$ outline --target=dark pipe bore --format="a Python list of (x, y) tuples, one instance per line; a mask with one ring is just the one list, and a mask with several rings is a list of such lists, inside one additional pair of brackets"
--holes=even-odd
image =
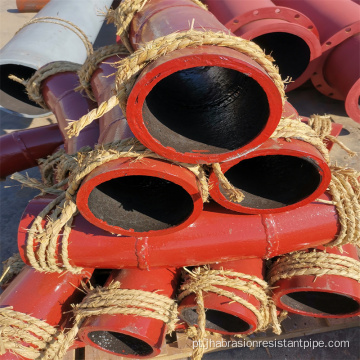
[(359, 310), (359, 303), (350, 297), (340, 294), (334, 293), (310, 291), (302, 291), (290, 293), (281, 297), (281, 302), (285, 305), (293, 309), (310, 313), (317, 314), (342, 315), (354, 313)]
[(194, 150), (203, 150), (207, 153), (217, 154), (228, 152), (242, 147), (254, 139), (266, 125), (269, 115), (269, 106), (266, 94), (260, 85), (253, 79), (247, 75), (231, 69), (213, 66), (202, 66), (176, 72), (165, 78), (155, 85), (146, 98), (143, 107), (143, 119), (150, 134), (166, 147), (171, 147), (182, 153)]
[[(287, 206), (298, 202), (312, 194), (318, 187), (321, 181), (321, 176), (316, 165), (310, 160), (293, 156), (281, 155), (269, 155), (265, 156), (259, 156), (241, 161), (226, 172), (225, 175), (232, 185), (244, 192), (245, 198), (240, 204), (245, 207), (260, 209), (273, 209)], [(222, 193), (226, 198), (226, 193)]]
[(275, 32), (262, 35), (251, 40), (264, 49), (266, 54), (270, 54), (275, 60), (276, 65), (279, 67), (279, 71), (283, 79), (290, 77), (295, 80), (303, 74), (310, 62), (310, 49), (306, 42), (300, 37), (289, 33), (279, 32)]
[(9, 79), (9, 75), (14, 75), (21, 79), (27, 80), (34, 74), (36, 70), (25, 66), (12, 64), (0, 65), (0, 85), (1, 105), (5, 108), (13, 111), (30, 115), (38, 115), (49, 112), (49, 110), (44, 110), (37, 104), (28, 98), (24, 85)]
[(88, 334), (89, 339), (96, 344), (102, 348), (117, 354), (123, 355), (146, 356), (150, 355), (153, 351), (152, 347), (145, 342), (141, 340), (131, 336), (124, 334), (115, 332), (105, 331), (95, 331)]
[[(206, 309), (206, 328), (215, 330), (220, 331), (238, 333), (246, 332), (250, 329), (250, 325), (246, 322), (240, 318), (225, 312), (217, 311), (218, 310)], [(189, 325), (193, 325), (197, 324), (198, 316), (194, 308), (184, 308), (182, 311), (181, 316)]]
[(186, 220), (191, 214), (194, 208), (191, 196), (180, 186), (174, 183), (160, 178), (149, 176), (123, 176), (125, 177), (116, 178), (98, 185), (90, 194), (88, 201), (89, 208), (95, 216), (110, 225), (117, 226), (126, 230), (131, 229), (138, 232), (143, 232), (151, 230), (163, 230), (180, 224)]

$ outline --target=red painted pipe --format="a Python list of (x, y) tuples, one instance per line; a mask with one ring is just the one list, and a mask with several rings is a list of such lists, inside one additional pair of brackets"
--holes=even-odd
[[(70, 316), (71, 304), (80, 302), (85, 294), (77, 289), (81, 286), (81, 282), (89, 280), (93, 271), (92, 269), (84, 269), (81, 274), (73, 274), (66, 272), (62, 274), (54, 273), (44, 273), (35, 271), (32, 267), (26, 266), (1, 295), (0, 300), (0, 307), (5, 307), (12, 306), (13, 310), (27, 314), (44, 321), (53, 326), (65, 326)], [(8, 352), (0, 357), (3, 360), (13, 360), (19, 358), (12, 353)], [(28, 346), (37, 347), (32, 344), (22, 343), (23, 345)], [(75, 343), (75, 347), (79, 345)]]
[[(264, 142), (276, 128), (281, 115), (281, 97), (277, 88), (270, 78), (258, 64), (247, 56), (229, 48), (210, 46), (201, 46), (194, 48), (187, 48), (171, 52), (148, 65), (139, 76), (129, 96), (127, 108), (127, 117), (130, 128), (138, 139), (147, 147), (168, 159), (190, 163), (210, 163), (228, 160), (248, 151)], [(188, 30), (193, 20), (193, 28), (200, 31), (219, 31), (228, 33), (227, 29), (209, 12), (201, 8), (190, 0), (149, 0), (134, 17), (129, 32), (131, 45), (136, 49), (143, 43), (174, 32)]]
[(210, 196), (221, 205), (231, 210), (249, 214), (266, 213), (275, 213), (287, 211), (303, 206), (317, 199), (327, 188), (331, 179), (331, 172), (324, 158), (316, 148), (308, 143), (293, 139), (289, 142), (282, 138), (268, 140), (258, 148), (242, 157), (221, 164), (222, 171), (228, 180), (245, 195), (244, 201), (238, 203), (231, 201), (222, 188), (214, 172), (210, 173)]
[[(119, 315), (106, 315), (94, 316), (87, 319), (81, 327), (79, 332), (79, 336), (86, 344), (109, 353), (124, 357), (135, 358), (150, 358), (158, 355), (165, 340), (167, 326), (163, 321), (147, 317), (131, 315), (117, 314)], [(134, 289), (152, 292), (172, 298), (176, 290), (179, 279), (179, 271), (173, 268), (167, 269), (156, 269), (149, 271), (144, 271), (136, 269), (126, 269), (119, 271), (113, 271), (107, 281), (106, 285), (108, 285), (113, 281), (119, 281), (122, 289)]]
[(76, 153), (81, 148), (85, 146), (93, 147), (96, 143), (99, 135), (99, 126), (98, 121), (93, 122), (82, 131), (79, 136), (68, 139), (65, 128), (69, 125), (69, 120), (76, 120), (87, 113), (91, 110), (96, 107), (96, 104), (80, 92), (74, 90), (79, 84), (78, 75), (74, 72), (61, 72), (47, 78), (43, 81), (41, 90), (45, 102), (48, 107), (55, 115), (61, 132), (65, 140), (65, 151), (70, 154)]
[(360, 70), (358, 65), (360, 62), (360, 36), (359, 5), (350, 0), (336, 0), (332, 1), (320, 0), (304, 0), (300, 1), (292, 0), (273, 0), (276, 5), (287, 6), (303, 13), (313, 21), (319, 31), (323, 55), (317, 71), (313, 73), (312, 80), (313, 84), (321, 93), (334, 99), (345, 100), (345, 107), (348, 115), (357, 122), (360, 122), (359, 98), (360, 92)]
[[(127, 235), (142, 236), (165, 235), (186, 227), (193, 223), (202, 211), (203, 204), (195, 175), (185, 168), (165, 161), (147, 158), (140, 161), (135, 161), (131, 158), (121, 158), (102, 165), (89, 174), (84, 180), (77, 196), (77, 205), (79, 210), (85, 218), (93, 224), (113, 233)], [(100, 119), (100, 132), (99, 143), (107, 143), (128, 138), (133, 136), (119, 107), (117, 107)], [(99, 103), (110, 97), (115, 86), (114, 76), (107, 77), (115, 72), (111, 64), (119, 60), (120, 55), (105, 59), (94, 73), (91, 82), (94, 95)]]
[[(143, 237), (139, 238), (131, 237), (116, 237), (90, 224), (80, 215), (75, 217), (69, 240), (68, 252), (71, 264), (84, 267), (108, 268), (112, 269), (121, 268), (136, 268), (147, 269), (155, 267), (177, 267), (230, 261), (249, 257), (270, 258), (282, 254), (325, 244), (333, 240), (336, 236), (340, 227), (337, 218), (337, 214), (334, 206), (315, 202), (291, 211), (277, 214), (241, 215), (225, 209), (213, 203), (207, 204), (197, 220), (190, 226), (182, 230), (166, 236)], [(51, 201), (51, 197), (44, 197), (32, 200), (26, 209), (20, 222), (18, 234), (18, 246), (21, 257), (27, 262), (24, 250), (28, 233), (26, 231), (34, 219)], [(325, 195), (320, 198), (328, 199), (331, 197)]]
[[(206, 311), (206, 330), (227, 335), (242, 334), (249, 334), (255, 332), (258, 325), (256, 316), (251, 310), (236, 302), (229, 301), (228, 297), (218, 295), (209, 291), (204, 297), (204, 304)], [(216, 264), (211, 265), (211, 270), (220, 270), (218, 269), (230, 270), (256, 276), (263, 280), (263, 260), (258, 258), (253, 259), (246, 259)], [(196, 311), (196, 298), (193, 293), (183, 299), (179, 306), (179, 313), (181, 318), (186, 321), (189, 326), (196, 325), (198, 321), (198, 317)], [(216, 286), (222, 289), (233, 293), (253, 305), (259, 310), (260, 306), (260, 302), (252, 295), (236, 289), (223, 286)]]
[(56, 124), (44, 126), (17, 131), (4, 135), (0, 136), (0, 150), (1, 154), (0, 159), (0, 178), (5, 178), (9, 175), (38, 165), (37, 160), (46, 156), (54, 151), (63, 143), (63, 139)]
[[(277, 307), (297, 314), (314, 317), (327, 318), (344, 318), (356, 316), (360, 315), (360, 287), (358, 281), (339, 275), (325, 275), (316, 277), (309, 275), (298, 275), (288, 279), (281, 279), (273, 284), (273, 299)], [(342, 254), (337, 248), (320, 248), (319, 251), (324, 251), (331, 254), (335, 254), (349, 257), (353, 259), (358, 260), (357, 248), (353, 245), (344, 245)]]
[(287, 85), (286, 91), (293, 90), (310, 78), (311, 74), (315, 71), (317, 64), (322, 52), (317, 29), (308, 17), (290, 8), (275, 6), (273, 2), (269, 0), (244, 1), (228, 0), (206, 0), (205, 2), (208, 6), (209, 11), (215, 14), (219, 20), (232, 32), (236, 35), (246, 39), (252, 40), (256, 43), (274, 58), (276, 63), (279, 67), (280, 73), (284, 79), (291, 77), (293, 81)]
[(19, 12), (37, 12), (41, 10), (50, 0), (16, 0), (16, 5)]

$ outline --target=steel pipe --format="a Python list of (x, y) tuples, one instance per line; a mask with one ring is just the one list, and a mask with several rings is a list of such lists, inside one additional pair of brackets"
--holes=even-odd
[[(291, 211), (275, 214), (247, 215), (241, 215), (225, 209), (214, 203), (207, 204), (197, 220), (190, 226), (182, 230), (166, 236), (140, 237), (117, 237), (89, 223), (80, 214), (75, 217), (69, 240), (68, 252), (71, 264), (85, 267), (108, 268), (112, 269), (121, 268), (135, 268), (148, 269), (156, 267), (176, 267), (207, 264), (229, 261), (252, 257), (268, 258), (294, 251), (322, 245), (335, 239), (340, 227), (337, 218), (337, 213), (334, 206), (314, 202)], [(24, 248), (27, 240), (27, 230), (36, 216), (48, 205), (53, 197), (43, 197), (32, 200), (26, 209), (20, 222), (18, 234), (18, 245), (20, 254), (24, 261), (28, 261), (24, 252)], [(330, 196), (324, 195), (319, 198), (330, 199)], [(61, 246), (61, 237), (57, 246)]]
[(96, 103), (92, 101), (82, 93), (75, 90), (79, 83), (78, 75), (74, 72), (60, 72), (45, 79), (41, 85), (41, 90), (43, 98), (48, 108), (53, 112), (57, 119), (58, 125), (64, 139), (65, 151), (69, 154), (74, 154), (83, 147), (88, 146), (93, 147), (97, 142), (99, 134), (99, 122), (95, 121), (84, 129), (77, 137), (68, 138), (66, 128), (69, 124), (69, 120), (76, 120), (87, 113), (91, 110), (96, 107)]
[[(359, 284), (356, 280), (340, 275), (324, 275), (315, 277), (311, 275), (298, 275), (290, 278), (278, 280), (272, 285), (273, 289), (273, 299), (277, 307), (295, 313), (306, 316), (325, 318), (344, 318), (356, 316), (360, 315), (360, 288)], [(347, 256), (353, 259), (358, 260), (357, 248), (353, 245), (343, 245), (343, 253), (336, 248), (325, 248), (321, 247), (316, 250), (323, 251), (332, 254)]]
[[(124, 357), (135, 358), (147, 358), (154, 357), (158, 355), (165, 340), (165, 336), (167, 329), (167, 325), (161, 320), (142, 316), (117, 314), (115, 315), (107, 315), (93, 316), (85, 320), (79, 331), (79, 336), (86, 344), (109, 353)], [(144, 271), (136, 269), (124, 269), (120, 271), (113, 270), (105, 286), (110, 284), (113, 281), (119, 281), (121, 285), (120, 288), (141, 290), (155, 293), (171, 298), (174, 296), (179, 280), (179, 271), (173, 268), (166, 269), (154, 269), (150, 271)]]
[(245, 196), (243, 201), (239, 203), (231, 201), (219, 183), (218, 179), (213, 171), (210, 174), (210, 196), (221, 205), (229, 209), (243, 213), (255, 214), (262, 213), (275, 213), (287, 211), (303, 206), (317, 199), (327, 188), (331, 179), (331, 172), (328, 165), (321, 154), (314, 146), (300, 140), (293, 139), (289, 142), (282, 138), (270, 139), (253, 151), (241, 157), (221, 164), (222, 171), (231, 184), (242, 192)]
[[(193, 223), (202, 211), (203, 204), (196, 176), (187, 169), (163, 160), (149, 158), (145, 158), (140, 161), (124, 157), (101, 165), (89, 174), (84, 180), (78, 192), (77, 199), (77, 205), (79, 210), (86, 219), (95, 225), (110, 232), (125, 235), (143, 236), (164, 235), (183, 229)], [(101, 118), (99, 143), (107, 143), (133, 137), (119, 106)], [(99, 103), (110, 96), (115, 86), (114, 77), (107, 77), (115, 72), (111, 64), (120, 59), (117, 55), (104, 60), (93, 75), (91, 82), (94, 95)]]
[(356, 2), (349, 0), (337, 0), (329, 2), (325, 0), (305, 0), (301, 1), (291, 0), (272, 0), (276, 5), (287, 6), (303, 13), (313, 21), (319, 31), (323, 54), (317, 70), (313, 74), (311, 79), (316, 89), (325, 95), (338, 100), (345, 100), (345, 108), (348, 115), (355, 121), (360, 122), (359, 98), (360, 94), (360, 70), (358, 65), (360, 62), (360, 35), (359, 6)]
[[(73, 26), (63, 23), (72, 28), (72, 30), (58, 24), (39, 22), (27, 26), (19, 31), (9, 43), (3, 47), (0, 53), (1, 93), (1, 100), (0, 105), (11, 112), (28, 117), (48, 116), (49, 111), (43, 109), (29, 99), (22, 85), (7, 78), (11, 74), (24, 79), (30, 78), (38, 68), (52, 61), (64, 60), (82, 64), (88, 55), (82, 40), (74, 31)], [(111, 6), (112, 0), (86, 0), (72, 1), (52, 0), (33, 18), (52, 17), (60, 18), (72, 23), (80, 28), (85, 34), (91, 43), (93, 43), (102, 25), (104, 17), (99, 11)]]
[[(244, 334), (250, 334), (256, 331), (258, 324), (257, 318), (251, 310), (237, 302), (229, 301), (229, 297), (221, 296), (209, 291), (204, 298), (204, 304), (206, 312), (206, 330), (227, 335)], [(262, 259), (255, 258), (253, 259), (246, 259), (215, 264), (211, 264), (211, 270), (217, 270), (224, 269), (252, 275), (262, 279), (264, 275), (263, 263)], [(198, 321), (198, 316), (196, 312), (196, 296), (192, 294), (183, 299), (179, 305), (179, 316), (190, 326), (196, 325)], [(254, 306), (259, 310), (260, 306), (260, 302), (252, 295), (236, 289), (223, 286), (215, 286), (233, 293), (237, 296), (248, 302)]]
[[(62, 274), (37, 272), (32, 268), (27, 266), (21, 271), (0, 296), (0, 307), (6, 307), (10, 306), (16, 311), (27, 314), (44, 321), (50, 325), (55, 327), (59, 326), (63, 328), (69, 325), (68, 322), (71, 315), (69, 312), (72, 309), (71, 304), (80, 302), (85, 294), (77, 288), (81, 288), (81, 282), (87, 282), (91, 277), (93, 269), (85, 269), (79, 274), (73, 274), (66, 272)], [(12, 353), (6, 351), (6, 354), (1, 356), (1, 359), (8, 360), (13, 360), (18, 357)], [(22, 342), (22, 345), (37, 348), (33, 344)], [(79, 347), (79, 343), (75, 343), (75, 347)]]
[(285, 80), (288, 77), (292, 78), (292, 82), (287, 85), (286, 91), (293, 90), (308, 80), (316, 68), (321, 55), (321, 48), (318, 31), (310, 19), (306, 16), (298, 11), (285, 7), (275, 6), (273, 2), (269, 0), (244, 1), (228, 0), (206, 0), (209, 9), (231, 32), (240, 37), (254, 41), (256, 43), (275, 59), (276, 64), (279, 66), (280, 73)]
[[(139, 140), (146, 146), (155, 152), (169, 159), (190, 163), (207, 163), (224, 161), (246, 152), (264, 142), (276, 128), (281, 115), (281, 98), (278, 90), (270, 78), (258, 64), (247, 56), (229, 48), (210, 46), (200, 46), (195, 48), (187, 48), (171, 52), (148, 65), (139, 76), (130, 94), (127, 105), (127, 117), (130, 128)], [(150, 0), (135, 16), (131, 24), (129, 34), (131, 44), (136, 49), (143, 43), (174, 32), (188, 30), (193, 20), (193, 28), (200, 31), (228, 31), (211, 13), (201, 8), (190, 0), (163, 1)]]
[(44, 126), (17, 131), (4, 135), (0, 136), (0, 150), (1, 154), (0, 159), (0, 178), (5, 178), (13, 173), (27, 169), (38, 165), (37, 160), (45, 157), (50, 154), (63, 144), (63, 139), (57, 124), (53, 124)]
[(50, 0), (16, 0), (16, 5), (19, 12), (37, 12), (43, 8)]

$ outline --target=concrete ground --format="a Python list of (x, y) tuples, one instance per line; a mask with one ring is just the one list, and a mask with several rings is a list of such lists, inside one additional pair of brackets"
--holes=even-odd
[[(343, 359), (354, 360), (360, 358), (360, 350), (359, 346), (360, 334), (359, 329), (347, 329), (338, 331), (304, 337), (303, 339), (322, 340), (349, 340), (351, 345), (347, 348), (319, 348), (315, 349), (287, 348), (266, 349), (260, 348), (254, 350), (244, 349), (236, 349), (205, 355), (204, 359), (268, 359), (283, 360), (287, 359), (318, 360), (339, 360)], [(346, 115), (343, 102), (333, 100), (322, 95), (315, 90), (309, 82), (302, 87), (288, 94), (289, 101), (293, 104), (300, 114), (306, 116), (313, 114), (331, 114), (334, 121), (343, 124), (344, 128), (339, 138), (353, 150), (360, 153), (360, 125), (349, 119)], [(15, 182), (7, 179), (1, 183), (0, 196), (0, 260), (3, 261), (17, 251), (17, 229), (22, 212), (27, 204), (39, 192), (26, 188), (22, 188)], [(4, 46), (11, 38), (20, 26), (35, 15), (17, 13), (15, 0), (0, 0), (0, 47)], [(0, 111), (0, 135), (21, 129), (49, 124), (55, 122), (54, 116), (32, 119), (16, 116)], [(360, 157), (351, 158), (335, 145), (331, 153), (332, 159), (337, 161), (339, 165), (348, 165), (360, 170)], [(98, 46), (113, 42), (115, 38), (112, 27), (103, 27), (100, 38), (95, 44)], [(39, 173), (36, 167), (23, 172), (30, 176), (39, 178)]]

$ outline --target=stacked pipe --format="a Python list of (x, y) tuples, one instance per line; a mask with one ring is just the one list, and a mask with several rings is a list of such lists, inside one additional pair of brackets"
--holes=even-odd
[[(42, 277), (54, 288), (57, 283), (46, 272), (63, 272), (81, 281), (84, 277), (84, 269), (110, 269), (111, 273), (103, 287), (89, 288), (84, 299), (69, 297), (67, 303), (74, 302), (72, 321), (62, 326), (71, 328), (62, 338), (56, 335), (60, 347), (50, 347), (46, 354), (58, 360), (79, 335), (82, 342), (109, 353), (132, 358), (153, 357), (160, 353), (167, 332), (175, 330), (178, 315), (189, 327), (197, 326), (196, 338), (202, 342), (206, 330), (223, 334), (245, 335), (272, 327), (277, 334), (281, 331), (275, 307), (294, 312), (290, 299), (301, 302), (295, 293), (307, 291), (301, 283), (309, 283), (309, 276), (274, 279), (273, 269), (269, 271), (268, 278), (271, 285), (279, 286), (273, 294), (266, 280), (264, 260), (276, 257), (287, 258), (287, 253), (308, 254), (324, 245), (359, 241), (354, 234), (344, 235), (344, 217), (332, 202), (333, 193), (326, 192), (331, 179), (328, 155), (330, 129), (320, 137), (310, 132), (318, 140), (307, 142), (303, 135), (290, 139), (282, 129), (311, 129), (298, 119), (296, 110), (284, 100), (282, 86), (258, 62), (238, 50), (209, 43), (198, 46), (201, 36), (228, 30), (196, 1), (186, 0), (169, 1), (149, 0), (135, 13), (128, 30), (128, 44), (131, 54), (127, 55), (116, 46), (104, 56), (107, 50), (103, 49), (91, 56), (79, 72), (81, 88), (85, 88), (88, 96), (75, 91), (79, 81), (74, 71), (62, 71), (42, 79), (38, 87), (44, 105), (55, 113), (66, 151), (60, 163), (52, 162), (53, 180), (62, 182), (51, 187), (53, 194), (37, 197), (29, 203), (20, 222), (18, 240), (20, 256), (28, 266), (23, 270)], [(145, 57), (152, 44), (181, 38), (194, 40), (196, 46), (180, 47), (150, 59), (132, 84), (127, 84), (127, 104), (115, 99), (126, 113), (126, 118), (119, 106), (110, 108), (110, 100), (120, 86), (111, 75), (119, 65), (117, 77), (130, 59)], [(360, 286), (355, 280), (334, 275), (332, 291), (345, 282), (340, 296), (351, 299), (347, 316), (357, 314), (360, 300), (356, 295)], [(0, 297), (2, 306), (13, 306), (16, 312), (27, 314), (32, 310), (16, 305), (11, 298), (22, 277), (22, 272)], [(74, 137), (71, 131), (84, 119), (100, 118), (99, 123), (93, 122)], [(343, 247), (353, 258), (351, 265), (359, 264), (352, 253), (353, 244)], [(321, 283), (312, 287), (310, 293), (321, 292), (326, 287)], [(52, 326), (61, 325), (67, 320), (58, 318), (47, 322)], [(321, 312), (324, 317), (343, 315), (330, 310)], [(212, 199), (207, 205), (204, 195), (209, 185)], [(180, 270), (183, 266), (187, 275), (180, 286)], [(210, 179), (204, 183), (205, 171), (199, 164), (205, 164)], [(239, 41), (229, 35), (223, 35), (223, 41)], [(334, 126), (330, 135), (339, 135), (340, 128)], [(331, 275), (322, 274), (322, 282), (326, 283)], [(357, 187), (352, 177), (347, 188)], [(26, 350), (31, 343), (20, 343)], [(239, 199), (231, 197), (234, 193), (243, 197)], [(99, 103), (98, 110), (90, 98)], [(46, 315), (32, 314), (44, 319)], [(56, 67), (50, 63), (45, 69)], [(68, 122), (79, 118), (79, 123)], [(71, 165), (67, 169), (64, 159)], [(353, 196), (354, 207), (358, 200)]]

